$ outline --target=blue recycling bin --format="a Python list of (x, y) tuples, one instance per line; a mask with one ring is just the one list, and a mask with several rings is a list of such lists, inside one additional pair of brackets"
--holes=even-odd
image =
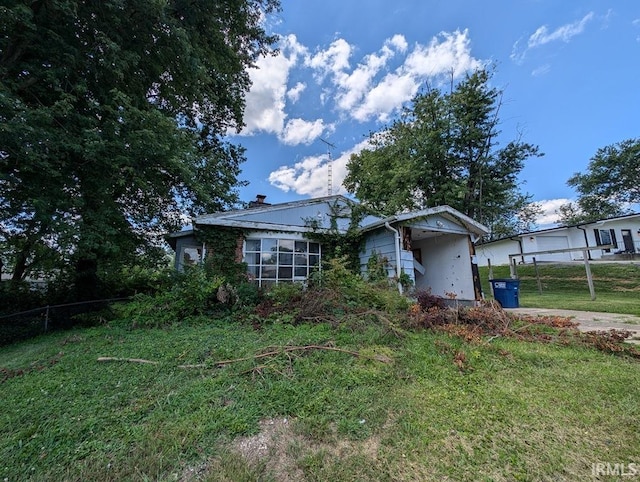
[(498, 301), (503, 308), (519, 308), (519, 300), (518, 295), (520, 280), (514, 279), (494, 279), (490, 280), (495, 300)]

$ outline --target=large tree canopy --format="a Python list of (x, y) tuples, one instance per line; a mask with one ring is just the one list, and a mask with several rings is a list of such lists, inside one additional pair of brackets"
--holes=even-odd
[(182, 214), (222, 208), (237, 202), (239, 165), (244, 159), (244, 149), (222, 141), (226, 128), (243, 126), (244, 96), (250, 86), (248, 71), (260, 55), (269, 54), (276, 39), (264, 33), (263, 16), (279, 8), (279, 0), (145, 0), (88, 2), (77, 0), (9, 0), (0, 5), (0, 237), (5, 265), (11, 268), (15, 280), (44, 267), (73, 268), (77, 287), (89, 288), (83, 296), (94, 296), (99, 269), (149, 250), (151, 235), (178, 228)]
[(589, 162), (586, 173), (576, 173), (567, 181), (568, 185), (576, 189), (578, 196), (577, 203), (564, 205), (560, 209), (560, 218), (559, 222), (566, 225), (618, 216), (629, 211), (627, 206), (640, 203), (640, 139), (629, 139), (619, 143), (604, 147), (599, 149)]
[(528, 157), (540, 155), (536, 146), (514, 140), (501, 148), (497, 147), (498, 126), (502, 92), (490, 86), (491, 71), (479, 70), (469, 75), (447, 93), (434, 89), (417, 95), (410, 106), (404, 110), (400, 118), (385, 129), (370, 135), (370, 143), (372, 147), (352, 156), (349, 162), (345, 188), (374, 209), (388, 214), (405, 210), (413, 210), (440, 205), (448, 205), (489, 226), (494, 236), (509, 234), (519, 229), (522, 223), (531, 223), (530, 197), (520, 192), (517, 177)]

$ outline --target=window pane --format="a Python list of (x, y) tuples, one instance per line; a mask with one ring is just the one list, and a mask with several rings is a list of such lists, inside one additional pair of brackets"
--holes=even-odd
[(260, 267), (256, 265), (249, 265), (247, 271), (250, 277), (256, 278), (259, 277), (260, 269)]
[(258, 239), (249, 239), (251, 240), (246, 240), (246, 251), (260, 251), (261, 243), (262, 242)]
[(307, 242), (305, 241), (296, 241), (295, 244), (295, 252), (299, 253), (303, 253), (307, 252)]
[(276, 254), (274, 253), (264, 252), (261, 254), (262, 264), (265, 265), (275, 265), (276, 263)]
[(319, 264), (319, 255), (310, 255), (309, 258), (309, 264), (310, 266), (314, 266)]
[(281, 279), (292, 279), (292, 268), (290, 267), (280, 267), (278, 271), (278, 278)]
[(200, 248), (192, 247), (184, 247), (183, 250), (183, 265), (191, 265), (199, 263), (201, 261)]
[(303, 267), (295, 267), (295, 276), (298, 277), (307, 277), (307, 267), (305, 266)]
[(298, 266), (307, 266), (307, 256), (303, 254), (296, 254), (295, 257), (295, 265)]
[(277, 248), (277, 239), (269, 238), (266, 238), (262, 239), (262, 251), (264, 252), (268, 252), (270, 251), (275, 252)]
[(319, 253), (320, 251), (320, 247), (319, 243), (315, 243), (311, 242), (309, 244), (309, 252), (312, 253)]
[(279, 240), (279, 251), (284, 252), (289, 252), (293, 251), (294, 244), (294, 240)]
[(279, 256), (279, 264), (282, 265), (287, 265), (289, 266), (293, 264), (293, 256), (292, 254), (284, 253), (280, 253)]
[(275, 279), (276, 277), (276, 267), (274, 266), (262, 266), (262, 278)]
[(248, 264), (252, 265), (256, 265), (260, 264), (260, 260), (261, 258), (260, 253), (247, 253), (245, 256), (245, 262)]
[(612, 244), (611, 242), (611, 238), (610, 231), (608, 230), (600, 230), (601, 245), (605, 245)]

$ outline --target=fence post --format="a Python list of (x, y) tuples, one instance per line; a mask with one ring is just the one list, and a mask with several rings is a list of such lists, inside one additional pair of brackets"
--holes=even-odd
[(588, 250), (583, 250), (583, 255), (588, 284), (592, 302), (596, 299), (595, 289), (594, 286), (593, 279), (588, 258)]
[(50, 306), (48, 305), (46, 306), (45, 319), (45, 324), (44, 328), (45, 334), (48, 330), (49, 314), (49, 310)]
[(533, 258), (533, 262), (535, 270), (537, 282), (538, 290), (539, 290), (539, 294), (542, 295), (542, 286), (539, 273), (538, 267), (535, 256)]

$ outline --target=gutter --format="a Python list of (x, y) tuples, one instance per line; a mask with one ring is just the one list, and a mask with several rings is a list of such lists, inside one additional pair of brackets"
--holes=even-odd
[(394, 233), (395, 237), (396, 264), (396, 269), (398, 281), (397, 285), (400, 294), (403, 294), (403, 289), (402, 285), (399, 280), (400, 280), (401, 270), (402, 267), (400, 255), (400, 244), (401, 240), (400, 236), (399, 231), (395, 229), (390, 225), (387, 220), (384, 225), (390, 231)]

